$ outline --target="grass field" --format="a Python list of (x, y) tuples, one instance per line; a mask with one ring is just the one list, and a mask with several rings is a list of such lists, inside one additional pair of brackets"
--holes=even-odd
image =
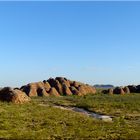
[[(31, 102), (26, 104), (21, 105), (17, 105), (9, 103), (0, 102), (0, 138), (7, 139), (75, 139), (120, 139), (140, 139), (140, 94), (131, 94), (122, 96), (120, 95), (105, 95), (99, 94), (97, 95), (89, 95), (81, 97), (76, 96), (54, 97), (43, 97), (33, 98)], [(60, 110), (62, 109), (51, 107), (55, 104), (56, 105), (71, 106), (75, 106), (83, 108), (101, 114), (109, 115), (113, 117), (113, 122), (103, 122), (99, 120), (85, 116), (81, 114), (65, 110)], [(50, 105), (48, 106), (40, 106), (40, 104)]]

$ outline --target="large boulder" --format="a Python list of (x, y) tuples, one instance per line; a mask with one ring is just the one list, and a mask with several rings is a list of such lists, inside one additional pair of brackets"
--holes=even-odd
[(18, 89), (13, 89), (9, 87), (6, 87), (1, 90), (0, 91), (0, 99), (1, 101), (5, 101), (15, 103), (17, 104), (22, 103), (29, 102), (31, 100), (25, 93)]

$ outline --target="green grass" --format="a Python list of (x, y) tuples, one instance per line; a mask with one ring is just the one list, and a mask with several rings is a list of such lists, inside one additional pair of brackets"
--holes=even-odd
[[(98, 94), (100, 95), (90, 95), (82, 97), (75, 96), (55, 97), (33, 98), (31, 102), (26, 104), (20, 105), (15, 105), (10, 103), (6, 103), (0, 102), (0, 138), (11, 139), (65, 139), (110, 139), (140, 139), (140, 132), (139, 134), (140, 126), (140, 94), (134, 94), (122, 96), (120, 95), (112, 95), (114, 96)], [(83, 115), (81, 114), (55, 108), (52, 107), (53, 104), (68, 106), (76, 106), (84, 108), (91, 111), (97, 112), (103, 114), (110, 115), (114, 117), (112, 123), (103, 122)], [(40, 106), (40, 104), (45, 104), (51, 106)]]

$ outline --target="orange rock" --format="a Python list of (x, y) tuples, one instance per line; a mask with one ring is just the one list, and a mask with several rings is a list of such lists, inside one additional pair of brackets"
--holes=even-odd
[(54, 96), (60, 96), (56, 89), (53, 87), (52, 87), (49, 92), (49, 95)]
[(31, 100), (25, 93), (18, 89), (13, 89), (9, 87), (7, 87), (3, 88), (0, 92), (0, 100), (14, 103), (19, 104), (26, 103), (24, 102), (29, 102)]
[(72, 93), (68, 86), (65, 84), (62, 85), (63, 89), (63, 94), (66, 95), (72, 95)]
[(130, 92), (129, 88), (128, 87), (124, 87), (123, 89), (126, 94), (129, 94)]

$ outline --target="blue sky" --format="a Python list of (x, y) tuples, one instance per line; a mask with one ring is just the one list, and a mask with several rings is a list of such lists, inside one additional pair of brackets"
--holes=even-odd
[(0, 2), (0, 62), (1, 66), (0, 75), (0, 86), (20, 86), (32, 82), (47, 79), (50, 77), (63, 76), (73, 80), (76, 80), (91, 84), (112, 84), (117, 85), (140, 84), (140, 79), (139, 75), (140, 67), (140, 22), (140, 2)]

